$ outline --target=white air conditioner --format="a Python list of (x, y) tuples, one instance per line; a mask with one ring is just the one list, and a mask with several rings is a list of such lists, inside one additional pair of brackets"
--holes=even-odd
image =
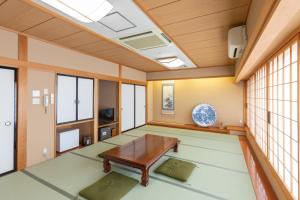
[(228, 54), (229, 58), (234, 59), (235, 59), (239, 58), (242, 54), (245, 48), (247, 42), (246, 27), (244, 26), (237, 26), (239, 27), (235, 27), (229, 30), (228, 35)]
[(136, 50), (143, 50), (155, 48), (160, 47), (167, 46), (172, 43), (170, 39), (162, 32), (159, 30), (151, 30), (145, 32), (128, 36), (120, 38), (118, 40), (120, 43), (130, 48), (132, 48)]
[(67, 131), (59, 133), (58, 132), (56, 146), (56, 151), (59, 152), (63, 152), (74, 148), (79, 147), (79, 129), (76, 129)]

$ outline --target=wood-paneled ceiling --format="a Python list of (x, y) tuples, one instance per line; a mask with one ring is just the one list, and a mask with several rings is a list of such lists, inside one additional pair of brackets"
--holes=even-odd
[(146, 72), (168, 70), (158, 63), (142, 56), (120, 45), (97, 34), (92, 32), (84, 27), (76, 24), (70, 20), (61, 17), (54, 13), (40, 7), (28, 0), (0, 0), (0, 26), (8, 28), (23, 33), (37, 37), (90, 55), (101, 58), (123, 65), (135, 68)]
[(230, 65), (234, 64), (234, 60), (229, 59), (227, 53), (227, 34), (229, 29), (233, 27), (245, 24), (249, 8), (250, 0), (134, 0), (137, 5), (161, 28), (164, 33), (168, 35), (187, 56), (199, 67), (222, 66)]
[[(244, 24), (246, 20), (249, 6), (249, 0), (134, 0), (144, 11), (173, 41), (198, 67), (223, 66), (234, 64), (234, 61), (228, 58), (227, 53), (227, 32), (232, 27)], [(124, 47), (111, 40), (107, 39), (68, 19), (62, 17), (37, 5), (30, 0), (0, 0), (0, 26), (15, 30), (19, 32), (34, 36), (91, 55), (147, 72), (161, 71), (168, 69), (153, 60), (144, 57), (131, 50)]]

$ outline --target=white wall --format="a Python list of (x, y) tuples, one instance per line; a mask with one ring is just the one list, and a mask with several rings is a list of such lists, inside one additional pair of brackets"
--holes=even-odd
[(0, 56), (9, 58), (18, 59), (18, 34), (13, 32), (11, 32), (4, 30), (0, 29)]
[(74, 51), (70, 49), (61, 47), (54, 45), (41, 41), (35, 39), (29, 38), (28, 43), (28, 61), (51, 65), (68, 68), (78, 70), (107, 75), (113, 76), (117, 77), (119, 73), (119, 65), (115, 63), (110, 62)]
[(146, 73), (142, 71), (141, 71), (131, 68), (124, 66), (122, 66), (122, 78), (127, 79), (133, 80), (137, 81), (146, 82)]

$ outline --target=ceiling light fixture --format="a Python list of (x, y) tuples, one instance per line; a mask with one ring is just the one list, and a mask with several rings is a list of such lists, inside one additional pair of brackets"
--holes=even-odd
[(168, 57), (164, 58), (161, 58), (157, 59), (157, 61), (169, 68), (175, 68), (184, 67), (184, 62), (180, 59), (176, 57)]
[(86, 1), (80, 0), (40, 0), (47, 4), (68, 15), (82, 22), (87, 23), (95, 22), (100, 20), (101, 19), (111, 11), (113, 7), (107, 0), (84, 0)]

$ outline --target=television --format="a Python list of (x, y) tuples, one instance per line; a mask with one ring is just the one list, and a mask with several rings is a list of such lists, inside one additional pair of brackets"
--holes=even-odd
[(99, 112), (99, 119), (102, 121), (114, 121), (114, 108), (107, 108), (105, 109), (101, 109)]

